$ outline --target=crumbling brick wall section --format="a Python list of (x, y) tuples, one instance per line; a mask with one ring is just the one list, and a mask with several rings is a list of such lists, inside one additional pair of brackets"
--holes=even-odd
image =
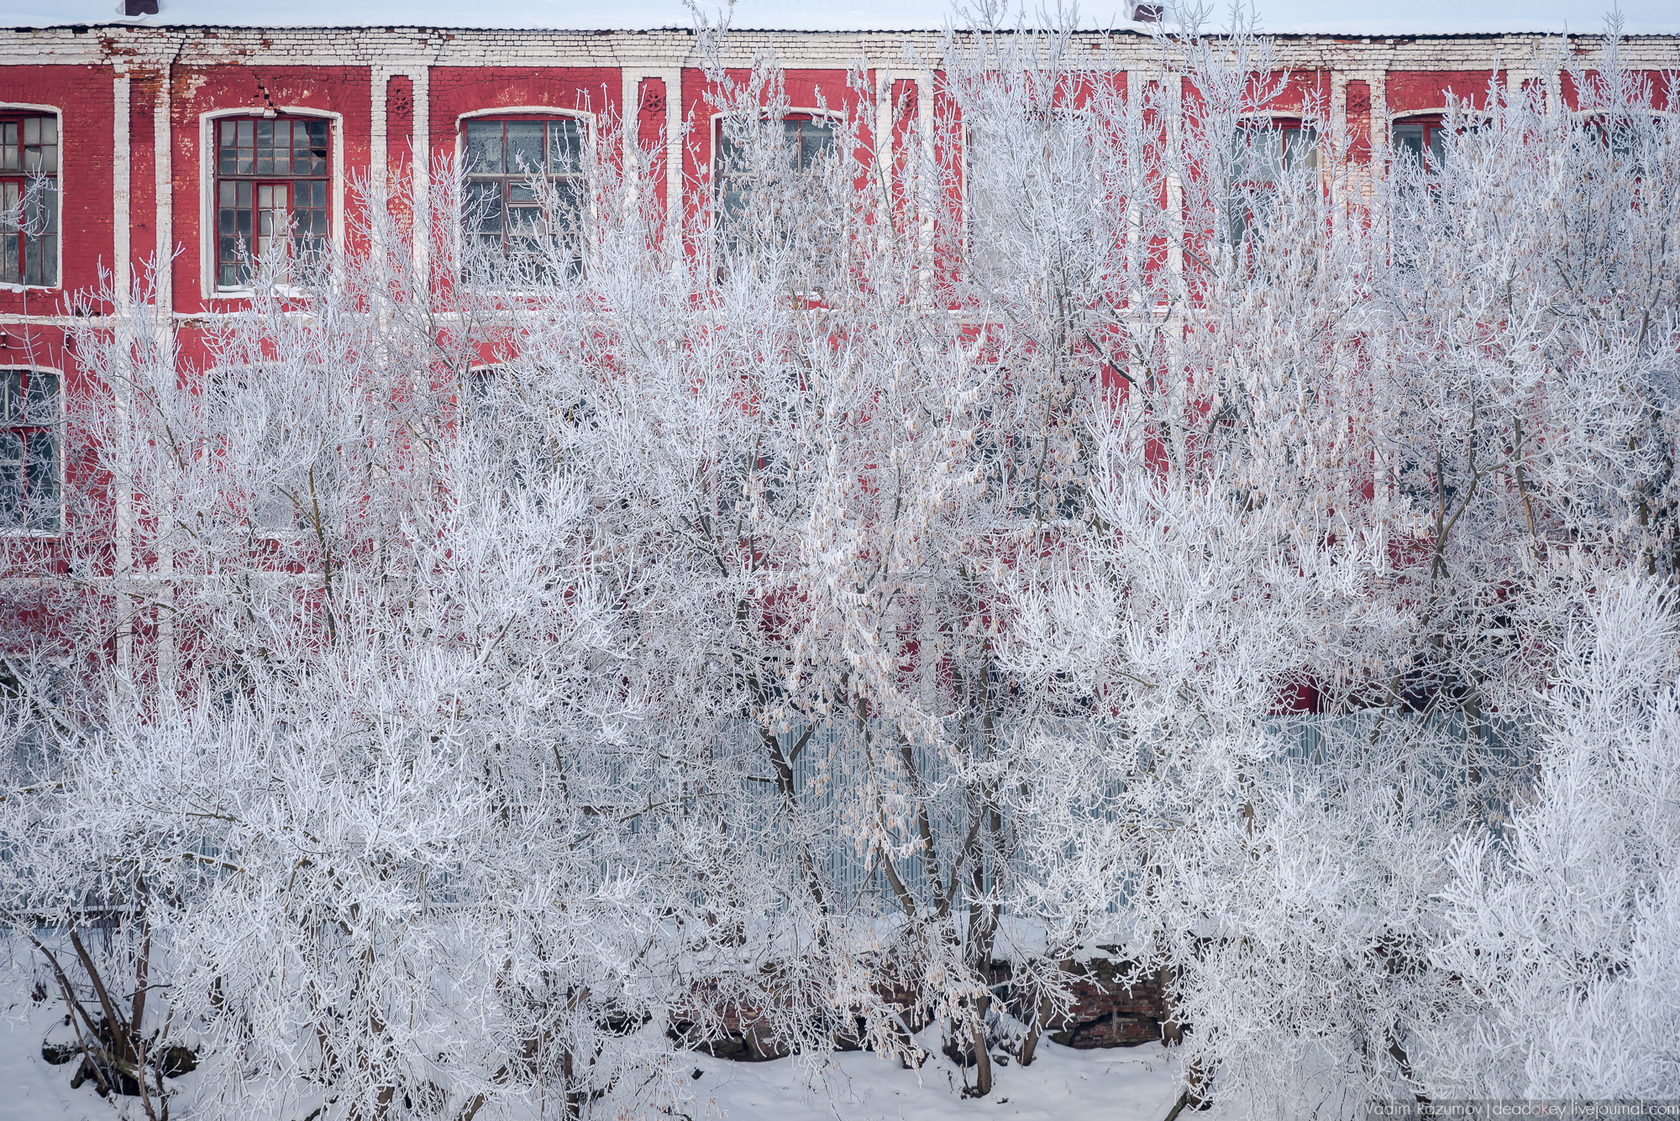
[(1079, 1049), (1126, 1046), (1159, 1041), (1166, 1009), (1160, 987), (1153, 975), (1145, 977), (1129, 964), (1106, 958), (1071, 964), (1070, 970), (1077, 977), (1073, 984), (1073, 1003), (1067, 1014), (1050, 1019), (1048, 1036), (1053, 1042)]

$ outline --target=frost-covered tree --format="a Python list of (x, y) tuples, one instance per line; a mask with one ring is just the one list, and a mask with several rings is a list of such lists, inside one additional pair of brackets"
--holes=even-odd
[(1498, 836), (1466, 835), (1450, 852), (1451, 875), (1440, 896), (1442, 931), (1430, 947), (1431, 958), (1453, 978), (1438, 1020), (1419, 1033), (1431, 1050), (1424, 1064), (1430, 1087), (1442, 1096), (1655, 1098), (1680, 1077), (1675, 1041), (1680, 952), (1676, 816), (1676, 640), (1671, 590), (1644, 576), (1620, 574), (1584, 590), (1582, 610), (1557, 645), (1554, 685), (1539, 716), (1543, 737), (1538, 759), (1541, 778), (1532, 797), (1514, 808), (1508, 831)]
[[(1317, 158), (1292, 157), (1288, 134), (1262, 152), (1253, 120), (1276, 94), (1263, 44), (1237, 38), (1188, 41), (1175, 53), (1199, 97), (1158, 109), (1160, 124), (1127, 132), (1119, 104), (1092, 137), (1135, 137), (1142, 158), (1119, 147), (1090, 166), (1157, 170), (1104, 182), (1096, 197), (1139, 199), (1129, 247), (1161, 246), (1166, 268), (1117, 256), (1127, 289), (1102, 280), (1083, 295), (1044, 275), (1017, 288), (1055, 309), (1062, 334), (1127, 364), (1117, 404), (1081, 410), (1093, 446), (1088, 520), (1059, 534), (1065, 566), (1014, 569), (1005, 597), (1019, 612), (999, 641), (1007, 663), (1037, 688), (1089, 699), (1095, 714), (1071, 735), (1045, 728), (1043, 745), (1024, 759), (1019, 819), (1033, 830), (1035, 908), (1071, 923), (1066, 939), (1110, 937), (1161, 968), (1187, 1035), (1187, 1097), (1230, 1094), (1279, 1116), (1354, 1112), (1365, 1098), (1462, 1089), (1474, 1061), (1441, 1063), (1492, 988), (1464, 997), (1461, 957), (1467, 934), (1458, 844), (1502, 855), (1525, 843), (1512, 815), (1550, 781), (1544, 735), (1555, 705), (1587, 705), (1559, 651), (1625, 571), (1671, 580), (1672, 380), (1676, 371), (1675, 130), (1651, 110), (1652, 86), (1617, 69), (1612, 37), (1600, 71), (1570, 73), (1577, 105), (1492, 85), (1480, 108), (1451, 111), (1443, 149), (1422, 159), (1364, 163), (1304, 105), (1300, 132), (1317, 132)], [(1598, 1049), (1555, 1080), (1537, 1072), (1499, 1084), (1502, 1093), (1602, 1095), (1672, 1065), (1672, 1045), (1659, 1042), (1625, 1060)], [(1661, 869), (1606, 868), (1599, 920), (1632, 930), (1660, 894)], [(1637, 1039), (1668, 1039), (1658, 990), (1642, 984), (1625, 1030)], [(1078, 230), (1047, 218), (1052, 261), (1092, 252)], [(1608, 956), (1575, 964), (1604, 985), (1626, 968)], [(1182, 185), (1183, 217), (1146, 191), (1161, 180)], [(1148, 123), (1150, 90), (1123, 103)], [(1126, 315), (1092, 310), (1124, 290)], [(1054, 127), (1043, 108), (1023, 114), (1029, 126)]]

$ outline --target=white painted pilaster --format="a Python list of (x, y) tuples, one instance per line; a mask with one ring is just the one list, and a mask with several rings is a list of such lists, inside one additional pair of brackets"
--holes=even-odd
[(635, 174), (638, 158), (638, 128), (640, 82), (648, 73), (639, 69), (627, 66), (621, 70), (621, 107), (620, 116), (621, 138), (621, 158), (623, 170), (631, 187), (631, 205), (640, 195), (641, 180), (639, 175)]
[(154, 182), (154, 225), (158, 257), (158, 272), (155, 295), (161, 314), (161, 321), (167, 323), (174, 312), (172, 260), (176, 249), (172, 227), (173, 205), (173, 190), (172, 141), (169, 116), (173, 78), (172, 67), (165, 65), (153, 109)]
[(131, 294), (131, 149), (130, 140), (131, 80), (126, 72), (119, 72), (113, 81), (113, 246), (112, 279), (117, 311), (128, 310)]
[(412, 176), (414, 217), (413, 230), (415, 263), (420, 277), (429, 280), (429, 238), (431, 226), (431, 157), (429, 127), (429, 67), (409, 71), (413, 85), (411, 172)]
[[(173, 149), (170, 110), (173, 99), (174, 68), (172, 63), (164, 65), (153, 113), (155, 196), (158, 266), (155, 293), (158, 309), (157, 343), (161, 360), (174, 361), (174, 300), (173, 273), (177, 246), (173, 229)], [(157, 540), (155, 552), (156, 578), (157, 685), (161, 699), (172, 704), (175, 687), (176, 641), (172, 608), (174, 587), (173, 516), (173, 496), (166, 488), (150, 496), (156, 507), (154, 512)]]
[[(116, 311), (120, 316), (131, 308), (131, 190), (132, 156), (130, 140), (131, 80), (126, 72), (119, 72), (113, 82), (113, 253), (112, 276)], [(133, 500), (126, 472), (119, 466), (117, 484), (113, 489), (115, 529), (115, 602), (121, 605), (116, 637), (116, 658), (119, 672), (126, 675), (131, 669), (133, 636), (128, 614), (130, 601), (124, 600), (133, 576)], [(129, 387), (120, 380), (112, 389), (120, 431), (129, 407)]]
[(1347, 118), (1347, 95), (1348, 75), (1336, 70), (1332, 74), (1329, 113), (1331, 133), (1330, 146), (1332, 158), (1323, 162), (1332, 168), (1329, 183), (1329, 190), (1333, 214), (1340, 215), (1347, 198), (1349, 163), (1347, 156), (1350, 139), (1350, 127)]
[(666, 124), (666, 190), (667, 194), (666, 243), (674, 257), (681, 250), (683, 221), (683, 157), (686, 138), (683, 127), (682, 100), (682, 70), (678, 67), (655, 72), (665, 83)]
[(388, 67), (376, 66), (371, 70), (370, 140), (369, 181), (372, 197), (376, 205), (383, 205), (387, 198), (389, 183), (388, 152), (388, 85), (395, 72)]

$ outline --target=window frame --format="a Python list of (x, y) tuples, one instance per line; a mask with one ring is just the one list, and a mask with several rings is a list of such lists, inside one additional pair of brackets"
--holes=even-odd
[[(1290, 132), (1302, 133), (1311, 137), (1312, 170), (1320, 192), (1326, 190), (1326, 168), (1321, 149), (1323, 135), (1308, 117), (1295, 109), (1246, 114), (1237, 120), (1228, 157), (1234, 162), (1223, 186), (1228, 206), (1268, 188), (1275, 193), (1281, 184), (1280, 176), (1290, 173)], [(1261, 131), (1279, 133), (1282, 139), (1282, 164), (1270, 180), (1237, 177), (1238, 139)], [(1236, 214), (1228, 211), (1221, 225), (1220, 240), (1235, 253), (1249, 238), (1250, 232), (1255, 229), (1256, 215), (1244, 212), (1239, 230)]]
[[(66, 154), (64, 113), (58, 106), (51, 105), (9, 101), (0, 103), (0, 121), (15, 119), (19, 121), (32, 117), (50, 117), (54, 118), (57, 140), (57, 170), (52, 174), (55, 183), (54, 216), (55, 241), (53, 282), (48, 284), (29, 283), (23, 277), (25, 271), (20, 264), (20, 278), (16, 281), (0, 279), (0, 291), (20, 292), (61, 290), (63, 285), (64, 245), (65, 240), (64, 213)], [(19, 176), (3, 175), (7, 179), (27, 179), (27, 173), (20, 172)]]
[[(0, 413), (0, 430), (50, 431), (55, 442), (54, 457), (54, 504), (56, 509), (53, 529), (31, 528), (27, 516), (16, 526), (0, 523), (0, 538), (23, 539), (56, 539), (66, 532), (67, 515), (65, 497), (67, 478), (67, 408), (64, 370), (54, 367), (36, 364), (30, 365), (0, 364), (0, 373), (18, 372), (52, 374), (57, 383), (54, 417), (45, 423), (6, 420)], [(26, 496), (28, 483), (28, 459), (26, 454), (21, 464)]]
[(488, 423), (492, 419), (485, 415), (483, 401), (493, 391), (491, 387), (508, 377), (506, 362), (489, 361), (470, 364), (463, 375), (459, 377), (455, 404), (457, 412), (455, 419), (458, 434), (465, 435)]
[[(244, 524), (252, 540), (284, 545), (294, 545), (311, 538), (314, 528), (308, 515), (292, 497), (276, 486), (275, 490), (294, 514), (289, 525), (268, 524), (257, 516), (261, 510), (281, 505), (271, 497), (264, 503), (258, 501), (256, 494), (244, 493)], [(203, 373), (205, 391), (209, 396), (205, 405), (220, 410), (229, 404), (224, 387), (236, 378), (247, 392), (256, 378), (272, 374), (272, 366), (265, 362), (243, 363), (238, 362), (208, 366)], [(225, 428), (217, 428), (216, 424), (226, 424), (218, 418), (210, 417), (211, 431), (225, 437)], [(283, 426), (280, 432), (266, 435), (283, 445), (288, 435)], [(238, 513), (240, 508), (229, 505), (229, 512)], [(268, 418), (271, 424), (276, 418), (272, 409)], [(305, 464), (305, 476), (315, 464)], [(218, 447), (216, 454), (223, 455), (225, 449)], [(289, 413), (280, 417), (283, 423)]]
[[(1391, 174), (1399, 155), (1399, 149), (1395, 142), (1395, 130), (1401, 126), (1422, 125), (1426, 130), (1425, 151), (1433, 154), (1433, 149), (1427, 141), (1432, 132), (1442, 136), (1455, 132), (1461, 136), (1474, 132), (1488, 124), (1493, 117), (1489, 112), (1468, 107), (1458, 108), (1443, 106), (1436, 108), (1409, 110), (1389, 115), (1383, 135), (1387, 146), (1385, 154), (1385, 168)], [(1455, 111), (1471, 122), (1456, 129), (1449, 127), (1448, 121)], [(1438, 160), (1432, 169), (1425, 164), (1426, 173), (1433, 175), (1442, 171), (1442, 163)]]
[[(1571, 124), (1585, 133), (1596, 136), (1597, 140), (1613, 157), (1618, 154), (1615, 116), (1632, 117), (1632, 113), (1614, 113), (1598, 108), (1585, 110), (1576, 109), (1570, 112)], [(1638, 109), (1637, 115), (1668, 128), (1680, 130), (1680, 111), (1650, 107)], [(1638, 168), (1637, 180), (1644, 181), (1646, 169), (1642, 163)]]
[[(460, 113), (455, 117), (454, 142), (455, 162), (463, 195), (458, 201), (458, 207), (464, 208), (466, 204), (466, 184), (471, 177), (466, 168), (466, 126), (469, 121), (531, 119), (569, 119), (580, 121), (585, 155), (593, 149), (598, 139), (596, 114), (583, 110), (574, 110), (548, 106), (520, 105), (483, 108)], [(583, 185), (584, 204), (580, 208), (580, 216), (594, 217), (594, 180), (587, 162), (581, 160), (578, 177)], [(459, 215), (452, 232), (457, 265), (462, 261), (472, 235)]]
[[(724, 249), (724, 226), (727, 219), (722, 203), (723, 187), (726, 177), (722, 170), (723, 129), (726, 120), (737, 114), (728, 111), (716, 111), (709, 115), (709, 138), (710, 148), (708, 165), (710, 181), (707, 186), (707, 201), (712, 210), (711, 233), (711, 246), (714, 256), (714, 270), (721, 279), (725, 265), (720, 255)], [(779, 120), (784, 126), (792, 120), (800, 123), (828, 121), (831, 129), (844, 124), (845, 113), (832, 109), (801, 106), (788, 106)], [(832, 130), (828, 150), (832, 152), (839, 151)], [(760, 115), (762, 120), (769, 121), (771, 116), (767, 110)], [(795, 172), (807, 170), (796, 163)]]
[[(958, 200), (963, 256), (971, 262), (976, 242), (976, 226), (983, 214), (976, 205), (971, 189), (975, 175), (975, 159), (979, 145), (984, 145), (983, 130), (975, 128), (966, 117), (958, 123), (961, 148)], [(1055, 105), (1048, 110), (1028, 110), (1029, 114), (1047, 116), (1055, 120), (1083, 122), (1085, 127), (1100, 125), (1095, 111), (1085, 104)], [(1125, 198), (1127, 237), (1127, 252), (1131, 250), (1136, 231), (1131, 215), (1135, 202)]]
[(1432, 168), (1427, 161), (1424, 165), (1425, 172), (1440, 172), (1444, 156), (1436, 157), (1433, 139), (1436, 135), (1443, 136), (1451, 130), (1447, 127), (1448, 108), (1430, 110), (1415, 110), (1391, 116), (1387, 123), (1387, 165), (1391, 170), (1400, 157), (1401, 148), (1396, 142), (1396, 132), (1400, 127), (1420, 126), (1424, 129), (1423, 150), (1435, 162)]
[[(493, 415), (485, 408), (486, 397), (511, 388), (528, 404), (523, 385), (508, 360), (475, 362), (460, 376), (456, 397), (456, 422), (458, 435), (466, 439), (481, 441), (506, 453), (507, 445), (496, 422), (503, 419)], [(580, 397), (560, 414), (566, 426), (574, 430), (586, 424), (595, 427), (595, 410), (588, 397)], [(502, 494), (508, 495), (530, 491), (530, 483), (517, 461), (504, 460), (498, 465), (512, 468)], [(567, 456), (549, 441), (546, 450), (534, 458), (551, 470), (562, 467)]]
[[(343, 249), (345, 242), (345, 203), (344, 119), (342, 112), (287, 105), (264, 109), (245, 107), (211, 110), (200, 115), (200, 294), (207, 300), (250, 298), (256, 291), (251, 285), (220, 286), (217, 218), (220, 175), (218, 167), (218, 125), (227, 118), (274, 119), (293, 118), (327, 121), (329, 130), (327, 183), (328, 241), (335, 253)], [(289, 182), (317, 177), (274, 177), (271, 182)], [(241, 181), (257, 182), (255, 178), (236, 177)], [(334, 280), (338, 279), (338, 264), (334, 263)], [(296, 291), (289, 286), (282, 286), (282, 292)]]

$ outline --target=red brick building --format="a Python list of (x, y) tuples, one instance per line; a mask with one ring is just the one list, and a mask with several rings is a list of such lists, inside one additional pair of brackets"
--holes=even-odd
[[(426, 28), (263, 29), (123, 26), (0, 29), (0, 535), (51, 536), (60, 530), (64, 397), (77, 391), (76, 359), (65, 343), (67, 323), (124, 314), (127, 296), (105, 304), (90, 298), (100, 288), (127, 294), (151, 261), (168, 261), (151, 288), (188, 353), (195, 321), (240, 306), (243, 280), (235, 249), (240, 242), (258, 246), (277, 215), (310, 238), (343, 244), (354, 182), (364, 178), (375, 192), (405, 182), (425, 202), (430, 159), (462, 155), (473, 142), (500, 153), (525, 147), (547, 153), (556, 177), (584, 134), (604, 118), (632, 115), (637, 125), (625, 140), (665, 152), (648, 187), (675, 215), (716, 154), (706, 80), (692, 33), (491, 31)], [(1310, 95), (1329, 107), (1329, 122), (1358, 158), (1381, 158), (1391, 144), (1425, 145), (1449, 95), (1484, 97), (1491, 75), (1568, 98), (1571, 92), (1555, 65), (1557, 39), (1526, 34), (1392, 37), (1285, 36), (1277, 46), (1292, 78), (1276, 109), (1286, 116)], [(773, 42), (793, 105), (845, 108), (889, 136), (893, 106), (911, 104), (931, 124), (938, 96), (940, 36), (930, 33), (743, 33), (733, 34), (726, 49), (744, 65)], [(1159, 49), (1145, 34), (1120, 33), (1103, 56), (1131, 88), (1159, 72)], [(1680, 36), (1632, 36), (1621, 43), (1623, 65), (1653, 73), (1680, 69)], [(513, 223), (518, 200), (490, 168), (479, 185)], [(861, 59), (875, 104), (864, 104), (847, 71)], [(1565, 44), (1585, 66), (1602, 47), (1595, 36)], [(906, 40), (924, 65), (907, 64)]]

